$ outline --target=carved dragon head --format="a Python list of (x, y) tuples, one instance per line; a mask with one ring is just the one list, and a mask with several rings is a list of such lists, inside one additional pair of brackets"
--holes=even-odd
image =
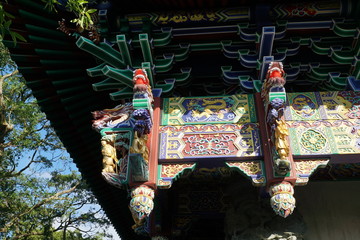
[(277, 71), (283, 74), (284, 73), (283, 66), (282, 62), (271, 62), (269, 65), (268, 70), (268, 74), (270, 74), (270, 75), (275, 71)]
[(148, 80), (147, 74), (145, 69), (137, 69), (133, 71), (133, 82), (135, 85), (138, 84), (143, 84), (148, 85), (150, 84), (149, 82), (149, 78)]

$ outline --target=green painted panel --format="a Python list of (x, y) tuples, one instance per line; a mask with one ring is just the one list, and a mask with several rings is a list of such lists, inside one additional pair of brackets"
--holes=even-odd
[(285, 111), (285, 119), (288, 121), (293, 121), (326, 120), (337, 120), (356, 119), (360, 119), (360, 92), (346, 91), (332, 91), (328, 92), (314, 92), (292, 93), (287, 93), (288, 101), (288, 106)]
[(319, 106), (315, 96), (315, 93), (311, 92), (304, 92), (300, 93), (287, 93), (288, 105), (286, 113), (287, 113), (287, 120), (315, 120), (320, 119)]
[(294, 155), (317, 155), (340, 154), (356, 154), (360, 153), (360, 125), (358, 120), (328, 120), (316, 121), (288, 122), (290, 134), (290, 142), (292, 151)]

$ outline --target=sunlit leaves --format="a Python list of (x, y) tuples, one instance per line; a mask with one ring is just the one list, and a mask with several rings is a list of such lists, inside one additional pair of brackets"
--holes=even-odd
[(26, 41), (26, 40), (23, 36), (16, 32), (11, 30), (10, 28), (12, 23), (12, 21), (14, 18), (14, 16), (7, 12), (5, 10), (2, 4), (0, 4), (0, 41), (2, 41), (3, 40), (5, 35), (8, 34), (10, 35), (15, 45), (17, 41), (17, 40)]
[(70, 21), (74, 23), (75, 23), (83, 29), (90, 29), (90, 28), (94, 23), (92, 19), (91, 14), (95, 13), (98, 10), (94, 9), (88, 9), (87, 5), (89, 1), (83, 0), (68, 0), (66, 6), (66, 7), (78, 17)]

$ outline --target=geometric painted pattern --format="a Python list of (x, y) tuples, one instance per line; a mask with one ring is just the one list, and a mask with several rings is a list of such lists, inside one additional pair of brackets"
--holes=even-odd
[(256, 122), (256, 117), (254, 99), (253, 94), (238, 94), (238, 95), (211, 97), (189, 97), (167, 98), (163, 99), (162, 121), (161, 125), (184, 125), (207, 124), (236, 123)]
[(166, 189), (170, 188), (174, 180), (175, 180), (183, 174), (185, 170), (189, 169), (193, 171), (196, 165), (195, 163), (184, 163), (180, 164), (178, 163), (176, 164), (162, 164), (158, 165), (158, 172), (159, 176), (158, 177), (157, 184), (158, 188), (165, 189)]
[(352, 119), (350, 120), (328, 120), (287, 122), (289, 127), (291, 148), (294, 155), (308, 155), (337, 154), (360, 153), (360, 119)]
[(195, 160), (201, 158), (222, 158), (247, 157), (262, 156), (258, 124), (254, 123), (241, 124), (196, 125), (174, 126), (166, 126), (160, 127), (159, 160), (170, 159), (191, 159)]
[(296, 160), (294, 161), (297, 175), (297, 178), (295, 184), (297, 186), (302, 186), (307, 184), (312, 173), (318, 168), (325, 168), (329, 161), (329, 159), (302, 159), (300, 160)]
[(254, 186), (265, 186), (266, 183), (265, 170), (263, 161), (257, 160), (253, 160), (255, 161), (242, 161), (226, 162), (227, 167), (236, 168), (239, 170), (248, 177), (250, 177)]

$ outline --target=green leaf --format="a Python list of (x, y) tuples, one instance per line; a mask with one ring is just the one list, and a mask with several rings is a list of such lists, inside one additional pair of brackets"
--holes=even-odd
[(13, 21), (9, 20), (4, 23), (4, 27), (5, 29), (9, 29), (12, 22)]
[(9, 18), (14, 19), (15, 17), (11, 14), (5, 11), (4, 10), (4, 15)]
[(98, 10), (96, 9), (90, 9), (89, 8), (88, 13), (92, 14), (90, 13), (94, 13)]
[(19, 40), (25, 42), (27, 42), (25, 38), (23, 36), (16, 32), (12, 32), (15, 37)]

